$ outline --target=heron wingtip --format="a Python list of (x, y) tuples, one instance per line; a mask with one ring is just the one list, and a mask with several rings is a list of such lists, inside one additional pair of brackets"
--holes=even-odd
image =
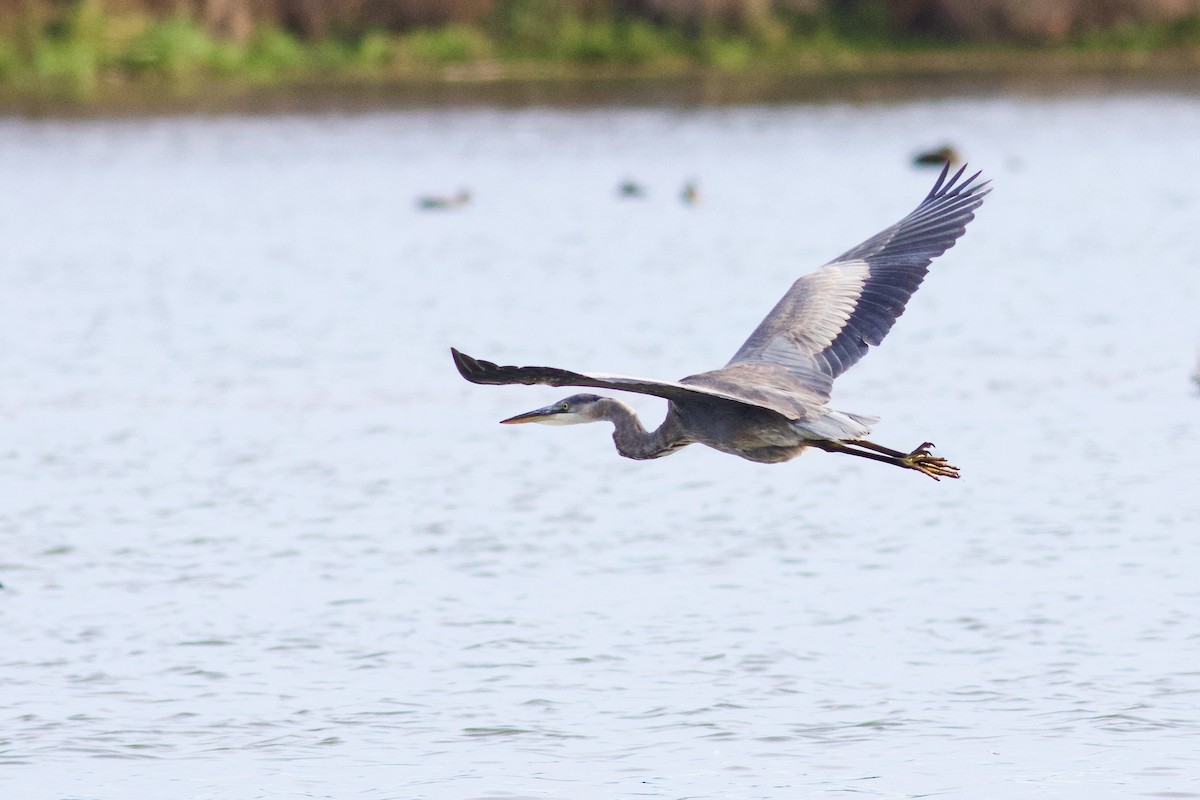
[(478, 365), (475, 360), (458, 350), (457, 348), (451, 347), (452, 359), (461, 376), (472, 382), (478, 382), (473, 378), (473, 373), (477, 371)]

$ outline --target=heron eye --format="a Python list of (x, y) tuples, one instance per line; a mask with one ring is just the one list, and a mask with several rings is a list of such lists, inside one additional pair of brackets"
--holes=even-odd
[(559, 405), (557, 410), (562, 413), (570, 412), (570, 406), (567, 402), (563, 402), (559, 404)]

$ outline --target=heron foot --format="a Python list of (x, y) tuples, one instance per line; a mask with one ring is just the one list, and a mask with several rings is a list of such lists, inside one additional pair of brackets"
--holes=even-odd
[(957, 467), (948, 463), (947, 459), (932, 455), (931, 450), (934, 446), (931, 442), (924, 442), (919, 447), (900, 459), (900, 463), (906, 467), (920, 472), (939, 482), (943, 477), (947, 478), (958, 479), (960, 475)]

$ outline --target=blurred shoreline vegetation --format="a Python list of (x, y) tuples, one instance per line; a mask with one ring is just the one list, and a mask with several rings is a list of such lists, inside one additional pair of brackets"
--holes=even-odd
[(923, 14), (920, 0), (493, 0), (190, 0), (0, 0), (0, 101), (46, 100), (84, 106), (105, 104), (123, 96), (150, 93), (181, 99), (204, 92), (235, 93), (254, 87), (384, 85), (412, 81), (482, 81), (559, 78), (683, 76), (700, 73), (769, 73), (832, 76), (1028, 71), (1039, 68), (1058, 70), (1137, 69), (1164, 63), (1191, 71), (1200, 68), (1200, 11), (1162, 19), (1112, 20), (1046, 35), (1019, 29), (954, 30)]

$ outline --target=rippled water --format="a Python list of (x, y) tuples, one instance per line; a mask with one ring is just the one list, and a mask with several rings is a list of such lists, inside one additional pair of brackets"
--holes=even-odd
[[(0, 538), (1, 542), (0, 793), (9, 798), (496, 798), (1199, 797), (1200, 707), (1200, 397), (1189, 379), (1200, 343), (1199, 98), (1163, 93), (1065, 99), (1002, 97), (875, 105), (827, 104), (699, 110), (453, 110), (359, 115), (64, 122), (0, 120)], [(642, 464), (618, 458), (603, 427), (502, 429), (495, 420), (558, 399), (562, 389), (469, 386), (451, 368), (448, 346), (502, 361), (675, 377), (721, 365), (795, 277), (901, 217), (924, 195), (935, 176), (906, 166), (915, 148), (954, 140), (996, 186), (964, 240), (941, 261), (885, 345), (839, 381), (834, 406), (883, 417), (874, 438), (899, 449), (931, 438), (964, 472), (957, 484), (821, 452), (769, 468), (697, 448)], [(417, 194), (472, 189), (472, 205), (449, 213), (419, 213)], [(647, 200), (618, 201), (614, 187), (627, 177), (647, 184)], [(699, 181), (704, 203), (689, 209), (676, 199), (685, 180)], [(655, 423), (659, 401), (631, 399)]]

